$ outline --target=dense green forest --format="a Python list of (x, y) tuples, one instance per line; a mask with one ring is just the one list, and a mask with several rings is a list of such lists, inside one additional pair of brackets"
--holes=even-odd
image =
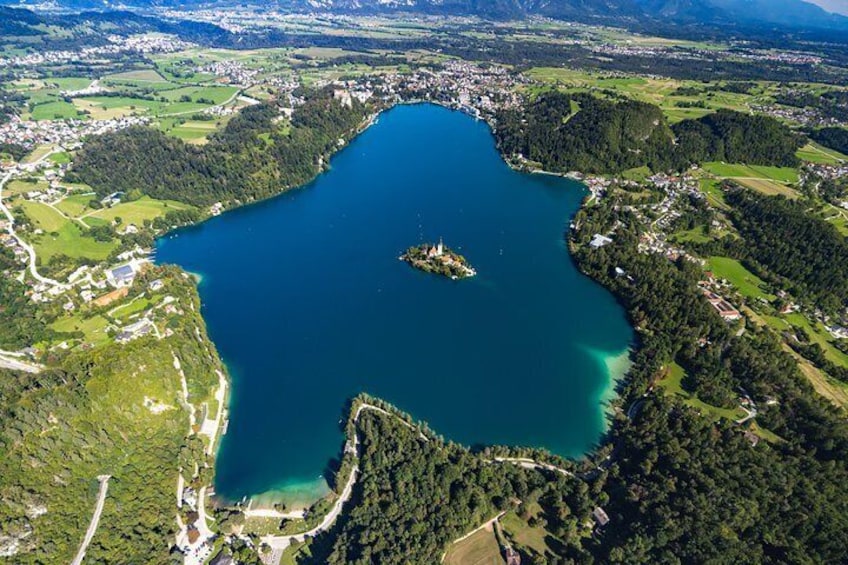
[(216, 202), (243, 203), (269, 197), (285, 189), (303, 184), (320, 171), (321, 160), (338, 147), (339, 138), (347, 138), (363, 122), (367, 109), (355, 100), (350, 108), (332, 99), (332, 90), (305, 92), (306, 101), (294, 111), (289, 129), (279, 123), (283, 119), (279, 106), (269, 103), (245, 108), (204, 146), (193, 146), (151, 128), (135, 127), (92, 138), (75, 157), (69, 179), (88, 183), (101, 197), (116, 191), (137, 191), (155, 198), (175, 200), (195, 205), (209, 205)]
[(646, 165), (656, 171), (685, 169), (692, 164), (708, 161), (723, 161), (764, 165), (797, 166), (798, 161), (795, 153), (802, 140), (787, 127), (772, 118), (722, 110), (695, 120), (685, 120), (669, 128), (660, 109), (650, 104), (629, 100), (605, 100), (586, 94), (570, 94), (548, 92), (540, 95), (522, 112), (513, 110), (500, 113), (497, 118), (496, 136), (501, 149), (508, 155), (518, 154), (548, 170), (564, 172), (615, 173)]
[(738, 189), (726, 193), (726, 200), (735, 208), (732, 216), (734, 224), (744, 238), (744, 245), (737, 242), (728, 242), (735, 250), (736, 254), (765, 266), (769, 271), (778, 275), (794, 296), (801, 300), (833, 313), (841, 312), (848, 304), (848, 244), (843, 236), (829, 223), (808, 214), (804, 204), (779, 197), (768, 197), (749, 191)]
[[(56, 351), (48, 369), (36, 374), (0, 371), (0, 538), (5, 546), (11, 539), (20, 541), (20, 551), (13, 557), (15, 564), (71, 562), (91, 518), (98, 488), (97, 475), (112, 475), (99, 529), (85, 557), (88, 563), (163, 563), (169, 560), (169, 545), (176, 530), (174, 498), (178, 458), (189, 430), (189, 416), (180, 404), (181, 389), (179, 373), (174, 369), (174, 356), (179, 358), (186, 377), (190, 402), (199, 403), (210, 398), (220, 364), (206, 336), (193, 283), (174, 268), (158, 269), (146, 275), (163, 279), (169, 293), (182, 303), (186, 313), (169, 326), (175, 334), (160, 341), (151, 336), (124, 345), (112, 344), (90, 350)], [(168, 407), (158, 413), (147, 406), (152, 400)], [(150, 279), (137, 282), (142, 289)]]
[[(574, 242), (585, 244), (595, 231), (605, 232), (617, 222), (623, 223), (612, 244), (596, 251), (583, 244), (575, 255), (582, 270), (612, 290), (625, 306), (639, 331), (640, 342), (627, 383), (622, 387), (623, 406), (635, 407), (632, 420), (620, 415), (611, 436), (615, 454), (604, 488), (609, 497), (612, 525), (591, 549), (601, 562), (650, 563), (681, 560), (685, 562), (845, 562), (848, 543), (845, 532), (848, 501), (840, 487), (848, 477), (848, 427), (844, 415), (817, 395), (798, 369), (795, 360), (780, 348), (779, 341), (767, 330), (752, 330), (740, 336), (730, 330), (707, 305), (696, 285), (701, 268), (685, 259), (672, 263), (660, 255), (641, 255), (636, 249), (639, 231), (634, 218), (611, 203), (577, 213), (583, 225)], [(759, 404), (758, 424), (776, 433), (781, 440), (752, 447), (742, 436), (743, 428), (724, 421), (714, 422), (653, 387), (669, 362), (678, 361), (687, 373), (683, 386), (702, 400), (719, 404), (735, 397), (743, 387)], [(625, 269), (629, 277), (616, 277), (614, 267)]]
[(833, 127), (828, 127), (811, 131), (809, 135), (815, 141), (825, 146), (844, 154), (848, 154), (848, 129)]
[[(0, 349), (15, 351), (29, 346), (50, 337), (52, 333), (47, 326), (47, 313), (37, 307), (25, 294), (27, 287), (13, 278), (4, 275), (0, 277)], [(0, 253), (0, 258), (9, 251), (4, 248)]]
[(450, 543), (502, 511), (514, 510), (520, 517), (530, 505), (539, 505), (549, 535), (556, 538), (559, 554), (535, 555), (525, 547), (520, 550), (539, 563), (565, 563), (567, 559), (587, 560), (588, 556), (582, 545), (593, 506), (592, 493), (585, 482), (559, 474), (529, 470), (513, 464), (494, 463), (489, 452), (474, 452), (409, 425), (387, 405), (390, 414), (364, 410), (357, 426), (362, 443), (359, 480), (355, 487), (350, 511), (343, 514), (332, 531), (320, 537), (311, 545), (309, 563), (348, 565), (420, 563), (438, 563)]

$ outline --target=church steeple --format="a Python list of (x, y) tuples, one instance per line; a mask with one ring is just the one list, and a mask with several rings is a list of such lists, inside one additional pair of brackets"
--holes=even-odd
[(441, 256), (443, 254), (444, 248), (443, 241), (441, 237), (440, 238), (437, 248), (437, 256)]

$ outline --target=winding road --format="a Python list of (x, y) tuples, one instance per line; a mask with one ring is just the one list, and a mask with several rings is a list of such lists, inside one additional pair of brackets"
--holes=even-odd
[[(32, 277), (40, 282), (53, 286), (57, 286), (64, 289), (68, 289), (68, 286), (55, 280), (42, 276), (37, 271), (35, 249), (15, 233), (14, 226), (15, 220), (11, 212), (3, 202), (2, 189), (14, 176), (12, 172), (8, 172), (0, 181), (0, 211), (5, 215), (8, 222), (7, 231), (19, 244), (27, 252), (29, 257), (28, 266)], [(25, 166), (30, 170), (34, 170), (36, 166), (52, 154), (59, 150), (53, 149), (36, 161)]]

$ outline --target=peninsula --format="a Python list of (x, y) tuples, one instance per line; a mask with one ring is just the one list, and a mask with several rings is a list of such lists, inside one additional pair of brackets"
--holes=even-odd
[(476, 270), (472, 268), (464, 257), (445, 247), (441, 238), (438, 244), (423, 244), (411, 247), (399, 258), (416, 268), (429, 273), (434, 273), (449, 277), (454, 280), (476, 276)]

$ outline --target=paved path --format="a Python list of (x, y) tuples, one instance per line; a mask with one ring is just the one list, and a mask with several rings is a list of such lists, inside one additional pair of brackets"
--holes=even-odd
[[(261, 541), (269, 546), (273, 550), (265, 562), (270, 565), (278, 565), (283, 552), (287, 548), (294, 542), (303, 542), (308, 537), (314, 537), (320, 533), (329, 529), (340, 514), (345, 503), (350, 499), (354, 485), (359, 474), (358, 464), (354, 464), (347, 482), (342, 492), (329, 512), (325, 515), (320, 524), (308, 531), (296, 534), (277, 536), (270, 535), (262, 537)], [(362, 403), (354, 414), (354, 425), (356, 425), (363, 410), (370, 410), (384, 415), (395, 416), (389, 412), (372, 404)], [(358, 433), (354, 430), (354, 451), (357, 462), (359, 457), (358, 449), (359, 445)], [(399, 418), (405, 425), (412, 429), (412, 425)]]
[(0, 368), (33, 373), (39, 373), (43, 368), (42, 366), (22, 360), (16, 355), (11, 355), (6, 352), (0, 352)]
[(108, 482), (111, 477), (110, 475), (101, 475), (97, 477), (100, 484), (98, 498), (92, 518), (82, 543), (75, 557), (70, 565), (80, 565), (85, 557), (85, 553), (97, 529), (103, 508), (108, 488)]
[(575, 476), (572, 472), (548, 463), (541, 463), (529, 458), (519, 458), (495, 457), (494, 460), (503, 463), (513, 463), (527, 469), (540, 470), (546, 470), (560, 473), (566, 476), (571, 477)]

